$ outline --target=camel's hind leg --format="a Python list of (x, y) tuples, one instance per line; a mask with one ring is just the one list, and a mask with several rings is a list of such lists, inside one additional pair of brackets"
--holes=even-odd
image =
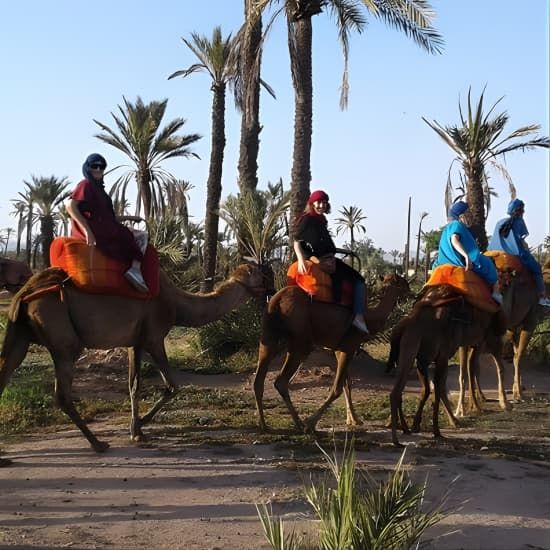
[(479, 403), (478, 398), (480, 364), (480, 351), (478, 347), (471, 348), (467, 358), (468, 391), (470, 396), (469, 403), (469, 411), (480, 413), (482, 412), (482, 408)]
[(458, 401), (457, 406), (455, 412), (455, 416), (464, 417), (464, 412), (465, 390), (467, 369), (468, 357), (470, 350), (464, 346), (460, 346), (459, 351), (459, 376), (458, 380), (459, 384), (459, 390)]
[(267, 425), (265, 421), (263, 402), (263, 398), (265, 386), (265, 379), (268, 371), (269, 365), (275, 356), (277, 351), (275, 345), (269, 345), (261, 342), (259, 346), (258, 361), (253, 383), (253, 387), (257, 411), (258, 413), (258, 423), (261, 431), (267, 431)]
[(317, 411), (305, 421), (305, 432), (314, 432), (317, 423), (331, 403), (341, 395), (343, 389), (349, 378), (349, 372), (348, 370), (350, 361), (354, 355), (354, 351), (339, 351), (337, 355), (338, 361), (337, 369), (334, 381), (328, 396)]
[[(162, 395), (145, 414), (141, 419), (137, 415), (138, 428), (152, 421), (156, 413), (177, 394), (178, 389), (178, 385), (174, 377), (174, 372), (168, 361), (163, 341), (145, 344), (143, 349), (149, 353), (158, 368), (165, 387), (164, 391)], [(133, 363), (138, 366), (137, 360)], [(136, 386), (139, 388), (139, 381)], [(137, 353), (136, 348), (133, 352)], [(135, 434), (139, 437), (140, 433)], [(138, 410), (138, 404), (135, 409)], [(131, 421), (134, 422), (134, 417)]]
[(131, 347), (127, 349), (128, 357), (128, 366), (129, 370), (128, 383), (131, 406), (130, 435), (131, 440), (139, 440), (143, 435), (141, 428), (141, 420), (139, 414), (139, 397), (141, 382), (140, 376), (141, 362), (141, 349), (136, 347)]
[(448, 371), (448, 360), (445, 356), (444, 358), (437, 358), (436, 363), (434, 377), (434, 391), (433, 414), (433, 433), (436, 438), (442, 437), (439, 426), (439, 410), (440, 402), (442, 401), (448, 417), (450, 425), (454, 428), (460, 427), (458, 421), (452, 412), (452, 408), (448, 398), (446, 383)]
[(303, 361), (309, 353), (309, 349), (297, 348), (290, 349), (290, 346), (280, 372), (275, 381), (275, 386), (285, 403), (297, 429), (301, 432), (305, 432), (305, 427), (296, 410), (290, 398), (288, 387), (291, 379), (295, 374)]
[[(421, 428), (422, 413), (426, 402), (430, 395), (429, 372), (428, 374), (429, 363), (423, 361), (419, 358), (417, 358), (417, 373), (421, 386), (422, 391), (417, 409), (415, 415), (411, 431), (415, 433), (419, 433)], [(402, 419), (403, 431), (404, 433), (408, 433), (407, 427), (404, 418)], [(403, 414), (402, 407), (400, 407), (400, 415), (404, 416)]]
[(55, 372), (55, 395), (56, 401), (61, 410), (66, 413), (87, 439), (95, 452), (104, 452), (109, 446), (108, 442), (103, 442), (98, 439), (89, 428), (78, 412), (74, 405), (72, 397), (72, 384), (74, 373), (74, 364), (80, 353), (81, 348), (77, 348), (71, 353), (70, 349), (64, 350), (60, 352), (50, 350), (54, 362)]
[(514, 368), (513, 396), (514, 400), (520, 401), (522, 398), (522, 384), (520, 367), (522, 358), (531, 337), (531, 331), (524, 330), (522, 329), (519, 334), (519, 338), (514, 350), (514, 356), (513, 360)]

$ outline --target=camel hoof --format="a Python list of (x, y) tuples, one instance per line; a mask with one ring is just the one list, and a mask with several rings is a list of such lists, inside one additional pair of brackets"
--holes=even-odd
[(401, 449), (405, 447), (405, 445), (401, 443), (396, 439), (392, 439), (393, 446)]
[(434, 432), (434, 439), (441, 441), (445, 439), (445, 437), (440, 433), (442, 432)]
[(352, 429), (356, 427), (359, 427), (364, 425), (363, 421), (362, 421), (358, 419), (353, 419), (355, 420), (347, 421), (346, 423), (347, 427)]
[(0, 467), (5, 467), (9, 466), (13, 464), (13, 461), (10, 459), (4, 458), (0, 458)]
[(93, 450), (97, 453), (102, 453), (106, 451), (110, 446), (107, 442), (98, 441), (93, 444), (92, 445)]

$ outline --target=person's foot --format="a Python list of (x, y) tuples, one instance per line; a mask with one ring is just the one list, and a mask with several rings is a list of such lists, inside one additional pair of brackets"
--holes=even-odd
[(548, 297), (541, 297), (539, 300), (539, 305), (546, 307), (550, 307), (550, 298)]
[(124, 275), (127, 280), (132, 284), (132, 286), (141, 292), (148, 293), (149, 289), (146, 284), (140, 271), (136, 267), (132, 267), (126, 271)]
[(369, 333), (368, 329), (365, 323), (363, 315), (359, 314), (356, 314), (354, 318), (352, 324), (352, 325), (360, 331), (366, 334), (370, 334)]
[(503, 296), (500, 292), (496, 291), (495, 290), (492, 294), (492, 298), (500, 305), (502, 305), (503, 301)]

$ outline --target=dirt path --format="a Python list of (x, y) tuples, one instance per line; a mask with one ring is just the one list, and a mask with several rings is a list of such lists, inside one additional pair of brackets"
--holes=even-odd
[[(151, 425), (147, 444), (138, 446), (128, 442), (126, 423), (109, 421), (93, 423), (93, 430), (112, 445), (103, 456), (92, 453), (80, 433), (72, 429), (43, 435), (31, 434), (2, 446), (14, 465), (0, 469), (0, 548), (39, 548), (188, 549), (267, 549), (253, 503), (273, 501), (275, 510), (301, 533), (315, 528), (300, 489), (309, 475), (312, 459), (283, 442), (277, 445), (254, 444), (254, 433), (249, 434), (249, 443), (238, 445), (193, 445), (184, 442), (165, 426)], [(473, 433), (467, 430), (444, 432), (450, 438), (435, 446), (428, 433), (402, 438), (408, 445), (405, 461), (417, 481), (429, 476), (429, 497), (436, 497), (452, 486), (449, 506), (456, 510), (429, 533), (430, 548), (499, 550), (550, 549), (550, 464), (496, 458), (491, 450), (494, 434)], [(368, 431), (358, 432), (357, 437), (368, 444), (358, 455), (359, 462), (376, 476), (385, 476), (401, 454), (389, 444), (389, 431), (379, 423), (368, 423)], [(360, 360), (354, 378), (355, 400), (361, 400), (367, 387), (389, 388), (393, 381), (383, 375), (381, 364), (364, 371)], [(304, 371), (293, 386), (297, 395), (317, 396), (326, 393), (326, 367)], [(185, 375), (181, 379), (186, 383), (240, 387), (250, 392), (246, 377), (200, 377)], [(538, 391), (550, 390), (547, 373), (535, 370), (524, 373), (526, 387), (536, 386)], [(494, 375), (487, 371), (487, 386), (494, 389)], [(452, 531), (443, 540), (433, 538)]]

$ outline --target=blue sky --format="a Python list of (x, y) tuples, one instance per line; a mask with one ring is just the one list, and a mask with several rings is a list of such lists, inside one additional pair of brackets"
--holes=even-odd
[[(342, 113), (338, 106), (342, 59), (332, 20), (325, 14), (314, 18), (313, 53), (314, 108), (311, 189), (323, 188), (332, 196), (332, 227), (340, 207), (354, 205), (363, 209), (368, 236), (384, 250), (404, 249), (407, 202), (412, 195), (412, 223), (414, 229), (423, 210), (429, 213), (422, 228), (433, 229), (445, 224), (443, 190), (453, 153), (420, 117), (448, 124), (458, 123), (458, 100), (465, 97), (470, 85), (476, 97), (485, 85), (488, 104), (503, 96), (499, 111), (510, 113), (509, 132), (531, 122), (542, 125), (541, 134), (549, 135), (549, 1), (529, 0), (520, 6), (513, 0), (432, 0), (438, 16), (435, 25), (446, 41), (443, 55), (429, 55), (400, 33), (371, 18), (366, 32), (351, 39), (349, 109)], [(81, 179), (81, 164), (89, 152), (101, 152), (112, 166), (125, 162), (121, 154), (93, 137), (99, 130), (92, 119), (114, 126), (111, 115), (126, 97), (133, 102), (139, 95), (146, 102), (168, 98), (167, 121), (180, 116), (187, 120), (185, 131), (204, 135), (194, 148), (202, 159), (172, 160), (165, 168), (194, 185), (189, 208), (196, 222), (203, 218), (210, 149), (211, 94), (206, 73), (169, 81), (166, 76), (195, 62), (192, 54), (181, 40), (193, 31), (210, 36), (214, 26), (221, 25), (224, 34), (238, 30), (242, 17), (242, 0), (96, 0), (92, 3), (72, 0), (21, 0), (3, 3), (0, 60), (2, 78), (0, 110), (3, 176), (0, 188), (0, 228), (15, 227), (11, 202), (31, 175), (67, 177), (75, 184)], [(263, 77), (276, 90), (276, 101), (264, 93), (261, 103), (260, 187), (280, 179), (289, 187), (293, 133), (293, 95), (289, 70), (285, 25), (281, 19), (270, 34), (263, 62)], [(549, 153), (544, 151), (510, 153), (505, 164), (526, 206), (526, 221), (531, 233), (529, 245), (537, 246), (550, 231)], [(237, 191), (236, 182), (240, 119), (228, 96), (226, 122), (227, 139), (222, 198)], [(489, 215), (488, 228), (504, 215), (509, 198), (506, 183), (494, 172), (491, 184), (499, 194)]]

